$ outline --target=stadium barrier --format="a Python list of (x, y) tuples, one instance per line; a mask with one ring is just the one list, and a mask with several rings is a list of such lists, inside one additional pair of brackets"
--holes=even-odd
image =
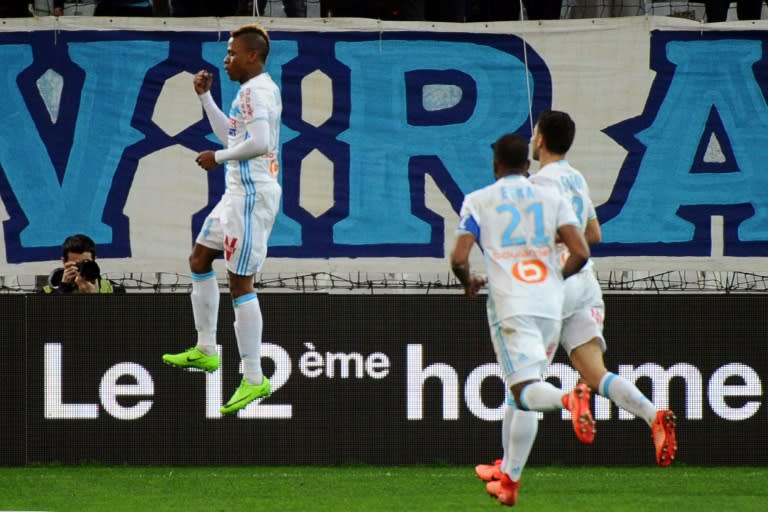
[[(500, 429), (504, 391), (488, 336), (483, 298), (471, 300), (459, 295), (380, 295), (264, 293), (259, 296), (265, 321), (263, 354), (265, 373), (271, 377), (275, 394), (233, 416), (222, 417), (218, 410), (239, 381), (231, 302), (222, 295), (218, 334), (223, 368), (212, 374), (184, 371), (163, 365), (160, 355), (192, 346), (195, 336), (188, 296), (181, 294), (134, 294), (107, 296), (0, 295), (0, 324), (3, 384), (0, 388), (0, 465), (45, 463), (164, 464), (468, 464), (492, 460), (500, 455)], [(765, 394), (761, 376), (768, 374), (765, 339), (768, 296), (743, 294), (607, 294), (607, 367), (634, 381), (658, 406), (674, 408), (678, 414), (680, 461), (689, 464), (758, 465), (768, 464)], [(598, 435), (595, 445), (583, 446), (574, 438), (568, 417), (553, 412), (543, 417), (529, 464), (652, 465), (654, 459), (649, 430), (645, 423), (599, 398), (595, 401)], [(577, 376), (559, 353), (548, 377), (567, 388), (574, 384)]]

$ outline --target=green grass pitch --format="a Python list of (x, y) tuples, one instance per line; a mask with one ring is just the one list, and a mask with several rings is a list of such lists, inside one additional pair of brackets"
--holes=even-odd
[[(0, 510), (73, 511), (233, 511), (248, 510), (279, 511), (471, 511), (500, 510), (499, 505), (485, 493), (483, 484), (468, 466), (416, 466), (398, 467), (344, 466), (140, 467), (84, 466), (33, 466), (17, 468), (0, 467)], [(666, 469), (651, 467), (529, 467), (524, 472), (519, 500), (515, 510), (556, 512), (605, 511), (615, 512), (768, 511), (768, 467), (692, 467), (678, 465)]]

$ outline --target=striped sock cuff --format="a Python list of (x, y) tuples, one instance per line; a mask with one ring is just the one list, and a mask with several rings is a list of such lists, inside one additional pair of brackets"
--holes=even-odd
[(617, 377), (617, 375), (608, 371), (603, 377), (600, 382), (598, 391), (600, 395), (604, 396), (610, 400), (610, 398), (608, 390), (612, 381)]
[(253, 292), (248, 293), (233, 299), (233, 307), (237, 307), (249, 302), (257, 299), (257, 293)]
[(210, 279), (215, 279), (216, 275), (215, 271), (211, 271), (203, 274), (200, 274), (192, 272), (191, 275), (191, 279), (194, 281), (199, 282), (204, 281)]

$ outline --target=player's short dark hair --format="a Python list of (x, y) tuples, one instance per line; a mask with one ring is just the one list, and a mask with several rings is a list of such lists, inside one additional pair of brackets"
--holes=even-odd
[(494, 152), (494, 159), (502, 166), (509, 169), (525, 169), (528, 163), (529, 147), (527, 139), (515, 133), (510, 133), (501, 136), (496, 142), (491, 145)]
[(269, 54), (270, 46), (270, 40), (266, 29), (257, 23), (247, 25), (243, 26), (231, 32), (231, 37), (234, 38), (242, 37), (246, 40), (249, 49), (259, 52), (265, 62)]
[(66, 260), (69, 253), (82, 254), (86, 252), (90, 252), (94, 261), (96, 257), (96, 246), (93, 240), (85, 234), (75, 234), (66, 238), (62, 245), (62, 257)]
[(571, 117), (567, 113), (560, 111), (553, 111), (547, 110), (542, 112), (539, 116), (537, 124), (539, 133), (543, 137), (545, 146), (551, 153), (560, 154), (565, 154), (571, 148), (575, 135), (575, 124)]

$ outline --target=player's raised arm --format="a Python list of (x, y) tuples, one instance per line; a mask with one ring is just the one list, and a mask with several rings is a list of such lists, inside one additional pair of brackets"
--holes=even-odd
[(212, 85), (213, 76), (211, 72), (204, 70), (200, 70), (193, 78), (193, 84), (195, 91), (198, 95), (202, 95), (209, 91)]
[(209, 71), (201, 70), (194, 76), (193, 83), (194, 89), (198, 96), (211, 126), (217, 137), (226, 148), (228, 141), (228, 134), (229, 120), (226, 114), (216, 105), (210, 92), (210, 89), (212, 85), (213, 77)]

